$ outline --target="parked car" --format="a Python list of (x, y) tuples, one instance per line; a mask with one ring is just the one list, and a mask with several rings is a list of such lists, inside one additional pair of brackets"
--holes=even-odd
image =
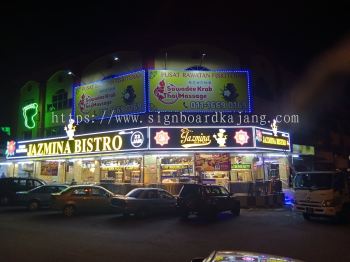
[(46, 184), (43, 180), (31, 178), (30, 178), (9, 177), (5, 178), (1, 178), (0, 181), (0, 205), (4, 205), (13, 204), (15, 203), (16, 196), (16, 192), (23, 191), (27, 191), (42, 185)]
[(208, 257), (204, 258), (195, 258), (190, 261), (193, 262), (210, 262), (221, 261), (223, 262), (228, 261), (226, 262), (235, 261), (257, 261), (255, 262), (264, 261), (269, 261), (290, 262), (301, 262), (303, 261), (287, 257), (282, 257), (274, 255), (270, 255), (259, 253), (248, 252), (242, 251), (213, 251)]
[(111, 205), (117, 208), (126, 216), (130, 214), (135, 214), (139, 216), (146, 216), (150, 214), (163, 213), (167, 213), (176, 212), (176, 198), (165, 190), (158, 188), (137, 188), (132, 190), (124, 196), (116, 196), (111, 199)]
[(28, 191), (21, 191), (16, 193), (17, 197), (16, 198), (16, 204), (22, 206), (27, 206), (30, 211), (34, 211), (39, 209), (40, 208), (46, 208), (51, 206), (52, 204), (52, 199), (51, 194), (54, 193), (58, 193), (68, 188), (70, 186), (66, 185), (57, 184), (53, 184), (51, 185), (43, 185)]
[(110, 203), (111, 199), (114, 195), (113, 193), (102, 187), (93, 185), (75, 185), (77, 186), (72, 186), (59, 193), (52, 194), (52, 199), (53, 201), (52, 208), (56, 210), (62, 210), (63, 214), (68, 217), (72, 216), (78, 212), (94, 212), (98, 213), (105, 212), (111, 212), (115, 210)]
[(177, 200), (177, 204), (182, 217), (187, 218), (189, 214), (194, 213), (198, 215), (202, 215), (207, 216), (211, 218), (215, 218), (218, 213), (224, 211), (231, 211), (237, 217), (240, 213), (240, 202), (233, 197), (223, 186), (213, 185), (187, 184), (185, 184), (181, 189)]

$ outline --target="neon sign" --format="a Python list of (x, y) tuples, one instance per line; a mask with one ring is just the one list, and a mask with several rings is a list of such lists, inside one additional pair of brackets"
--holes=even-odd
[(162, 129), (160, 132), (157, 132), (155, 137), (154, 138), (156, 142), (156, 144), (158, 144), (162, 146), (168, 144), (168, 142), (170, 138), (168, 134), (168, 132), (164, 132)]
[(36, 103), (32, 103), (27, 105), (22, 108), (24, 120), (25, 120), (24, 123), (25, 127), (29, 128), (27, 129), (31, 129), (35, 128), (36, 124), (35, 123), (34, 118), (38, 113), (38, 104)]
[(71, 154), (88, 153), (92, 152), (109, 151), (119, 151), (123, 144), (122, 138), (119, 134), (112, 137), (108, 136), (104, 136), (85, 138), (81, 139), (57, 141), (28, 144), (27, 156), (45, 156), (50, 155)]
[[(9, 155), (8, 159), (20, 158), (45, 157), (76, 155), (103, 154), (124, 151), (132, 151), (145, 149), (148, 145), (141, 138), (147, 136), (147, 128), (138, 128), (136, 129), (131, 129), (117, 130), (104, 132), (85, 134), (75, 135), (73, 140), (69, 140), (66, 136), (53, 138), (29, 140), (16, 142), (16, 148), (13, 155)], [(13, 152), (14, 144), (12, 143), (10, 148)]]
[(194, 131), (187, 128), (183, 128), (182, 130), (181, 128), (181, 141), (180, 139), (181, 146), (186, 148), (200, 146), (204, 146), (209, 145), (212, 141), (210, 135), (205, 135), (202, 133), (201, 133), (197, 135), (191, 135)]
[(234, 138), (238, 144), (243, 145), (247, 143), (248, 143), (249, 136), (248, 136), (247, 132), (246, 132), (242, 130), (241, 130), (237, 132), (236, 131)]

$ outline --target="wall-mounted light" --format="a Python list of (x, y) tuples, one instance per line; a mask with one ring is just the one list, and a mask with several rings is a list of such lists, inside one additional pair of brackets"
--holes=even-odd
[(119, 57), (115, 56), (114, 55), (114, 59), (113, 57), (114, 61), (119, 61)]
[(202, 53), (201, 58), (200, 66), (202, 66), (203, 61), (206, 55), (206, 53)]

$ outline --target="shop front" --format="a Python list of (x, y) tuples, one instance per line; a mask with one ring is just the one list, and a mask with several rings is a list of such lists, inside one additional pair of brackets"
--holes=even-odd
[(216, 184), (224, 186), (232, 192), (242, 196), (265, 195), (280, 190), (288, 185), (289, 173), (288, 159), (290, 148), (290, 139), (288, 133), (250, 126), (246, 127), (235, 126), (231, 127), (220, 126), (196, 127), (182, 127), (145, 127), (63, 137), (23, 141), (16, 142), (16, 150), (6, 158), (8, 163), (14, 167), (13, 176), (20, 176), (37, 177), (48, 182), (89, 184), (94, 183), (101, 184), (118, 193), (127, 193), (131, 188), (146, 186), (160, 186), (167, 189), (176, 195), (184, 183)]

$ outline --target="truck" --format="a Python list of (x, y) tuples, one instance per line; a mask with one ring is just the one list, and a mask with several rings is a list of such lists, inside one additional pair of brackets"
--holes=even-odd
[(307, 172), (300, 172), (296, 173), (293, 180), (294, 198), (292, 201), (293, 210), (302, 214), (305, 220), (309, 220), (314, 217), (325, 217), (332, 218), (338, 221), (350, 221), (350, 176), (348, 172), (340, 171), (311, 171)]

